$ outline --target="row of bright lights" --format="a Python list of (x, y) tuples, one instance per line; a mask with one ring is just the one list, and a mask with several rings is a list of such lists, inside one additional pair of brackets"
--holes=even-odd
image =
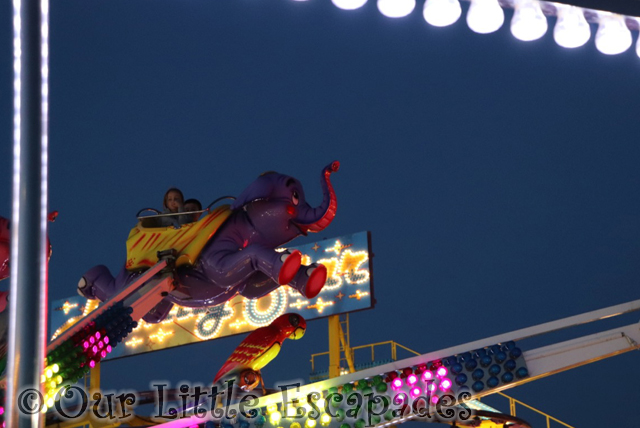
[[(542, 9), (543, 4), (548, 6), (547, 11), (555, 9), (557, 20), (553, 33), (555, 41), (562, 47), (573, 48), (583, 46), (591, 38), (591, 28), (585, 17), (584, 10), (576, 6), (533, 0), (513, 0), (515, 11), (510, 26), (513, 36), (523, 41), (532, 41), (540, 38), (548, 31), (548, 21)], [(627, 51), (633, 43), (631, 32), (627, 25), (625, 16), (601, 11), (592, 11), (598, 24), (595, 42), (597, 49), (604, 54), (613, 55)], [(466, 20), (470, 29), (477, 33), (486, 34), (494, 32), (501, 28), (505, 19), (503, 9), (497, 0), (470, 0), (470, 5)], [(423, 9), (423, 17), (429, 24), (440, 27), (451, 25), (460, 18), (462, 11), (459, 0), (426, 0)], [(377, 7), (383, 15), (392, 18), (400, 18), (409, 15), (416, 7), (416, 0), (377, 0)], [(357, 9), (365, 5), (368, 0), (331, 0), (337, 7), (347, 10)], [(636, 48), (636, 52), (640, 57), (640, 36)], [(631, 17), (629, 18), (640, 22), (640, 18)]]

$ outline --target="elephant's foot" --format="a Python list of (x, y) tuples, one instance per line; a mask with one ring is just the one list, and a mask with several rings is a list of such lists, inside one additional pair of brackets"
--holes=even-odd
[(299, 250), (295, 250), (290, 253), (286, 252), (282, 254), (281, 259), (283, 263), (282, 267), (280, 269), (278, 277), (278, 284), (283, 285), (289, 284), (293, 280), (301, 265), (302, 254)]
[(96, 298), (93, 291), (93, 286), (88, 283), (87, 279), (83, 276), (79, 281), (77, 287), (77, 291), (79, 295), (88, 299), (96, 299)]
[(313, 298), (317, 296), (324, 286), (327, 278), (327, 270), (325, 266), (321, 264), (313, 264), (300, 270), (291, 285), (307, 298)]

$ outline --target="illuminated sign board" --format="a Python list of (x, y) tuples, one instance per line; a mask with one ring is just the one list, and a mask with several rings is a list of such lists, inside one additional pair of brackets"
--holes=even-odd
[[(199, 308), (190, 308), (175, 306), (165, 320), (157, 324), (152, 324), (139, 320), (139, 326), (125, 338), (124, 342), (115, 347), (107, 359), (123, 357), (248, 332), (269, 324), (273, 319), (286, 312), (298, 313), (308, 320), (371, 308), (374, 304), (370, 263), (370, 239), (368, 231), (320, 241), (288, 249), (299, 249), (303, 255), (303, 264), (320, 263), (327, 267), (328, 277), (324, 288), (315, 298), (306, 299), (299, 292), (288, 286), (283, 286), (263, 298), (252, 300), (238, 295), (222, 305)], [(97, 307), (99, 302), (78, 296), (52, 302), (50, 326), (53, 331), (51, 340)]]

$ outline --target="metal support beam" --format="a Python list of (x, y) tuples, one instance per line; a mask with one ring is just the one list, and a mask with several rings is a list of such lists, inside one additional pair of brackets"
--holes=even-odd
[(329, 378), (334, 378), (340, 376), (340, 330), (341, 332), (339, 315), (333, 315), (328, 318), (329, 352)]
[(35, 402), (42, 404), (37, 398), (42, 370), (46, 338), (47, 288), (47, 256), (46, 239), (47, 217), (47, 173), (48, 59), (48, 0), (13, 0), (14, 50), (14, 118), (13, 185), (10, 298), (9, 303), (9, 318), (6, 414), (9, 428), (36, 428), (45, 422), (41, 412), (37, 411), (30, 415), (23, 413), (17, 405), (19, 394), (29, 389), (34, 390)]

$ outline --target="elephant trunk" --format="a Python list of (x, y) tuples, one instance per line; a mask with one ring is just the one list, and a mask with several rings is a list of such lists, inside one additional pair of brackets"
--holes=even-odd
[(322, 170), (321, 184), (323, 192), (323, 201), (319, 207), (310, 210), (305, 217), (299, 219), (298, 225), (300, 229), (305, 235), (309, 232), (317, 233), (321, 231), (329, 225), (335, 217), (337, 208), (337, 199), (332, 185), (330, 181), (330, 175), (334, 172), (338, 171), (340, 164), (338, 161), (334, 161)]

